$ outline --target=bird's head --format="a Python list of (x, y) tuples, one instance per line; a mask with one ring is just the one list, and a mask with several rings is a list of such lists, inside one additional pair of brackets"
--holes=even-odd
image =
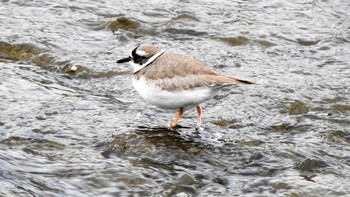
[(140, 45), (131, 51), (129, 57), (123, 58), (118, 60), (117, 63), (120, 63), (131, 62), (134, 67), (134, 72), (136, 72), (146, 66), (145, 64), (149, 62), (152, 58), (153, 57), (161, 52), (161, 50), (157, 47), (150, 45)]

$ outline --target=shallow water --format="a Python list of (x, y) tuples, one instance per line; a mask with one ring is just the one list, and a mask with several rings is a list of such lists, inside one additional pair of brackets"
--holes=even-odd
[[(346, 1), (203, 1), (154, 1), (149, 3), (126, 1), (42, 1), (2, 0), (0, 7), (0, 196), (283, 196), (348, 196), (350, 192), (350, 32), (350, 3)], [(213, 99), (203, 104), (203, 131), (195, 132), (196, 110), (187, 111), (175, 133), (166, 128), (176, 115), (176, 111), (165, 111), (146, 104), (133, 89), (131, 82), (132, 69), (128, 64), (116, 65), (115, 60), (129, 54), (130, 50), (142, 43), (147, 43), (193, 56), (219, 72), (251, 79), (262, 79), (260, 86), (243, 86), (228, 88)]]

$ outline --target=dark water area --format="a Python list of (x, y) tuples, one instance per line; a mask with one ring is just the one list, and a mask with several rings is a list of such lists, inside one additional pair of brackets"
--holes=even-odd
[[(100, 0), (58, 1), (48, 1), (0, 0), (0, 196), (245, 196), (288, 196), (292, 197), (313, 196), (350, 196), (350, 2), (345, 0), (325, 1), (185, 1), (104, 1)], [(164, 49), (170, 49), (194, 57), (220, 73), (263, 81), (259, 86), (239, 86), (228, 88), (212, 99), (203, 104), (203, 131), (195, 132), (196, 110), (186, 111), (176, 132), (166, 129), (178, 112), (162, 110), (145, 103), (131, 85), (132, 66), (116, 64), (116, 60), (129, 54), (130, 50), (143, 43), (152, 44)]]

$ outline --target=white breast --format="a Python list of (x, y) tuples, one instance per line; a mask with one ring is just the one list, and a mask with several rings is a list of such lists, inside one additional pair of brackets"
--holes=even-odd
[(194, 107), (206, 100), (211, 98), (215, 96), (219, 92), (220, 88), (214, 87), (204, 87), (188, 90), (174, 91), (170, 91), (164, 90), (157, 86), (155, 84), (152, 80), (146, 80), (143, 76), (138, 80), (135, 78), (132, 79), (133, 85), (134, 87), (144, 100), (145, 100), (149, 103), (158, 107), (166, 109), (178, 109), (181, 107), (189, 108)]

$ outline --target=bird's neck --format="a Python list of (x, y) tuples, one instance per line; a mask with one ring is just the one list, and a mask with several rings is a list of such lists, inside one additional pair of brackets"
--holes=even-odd
[(132, 62), (132, 64), (134, 68), (134, 74), (139, 71), (145, 67), (149, 65), (154, 61), (166, 51), (164, 50), (160, 50), (160, 51), (151, 57), (148, 61), (141, 65), (140, 64), (136, 64)]

